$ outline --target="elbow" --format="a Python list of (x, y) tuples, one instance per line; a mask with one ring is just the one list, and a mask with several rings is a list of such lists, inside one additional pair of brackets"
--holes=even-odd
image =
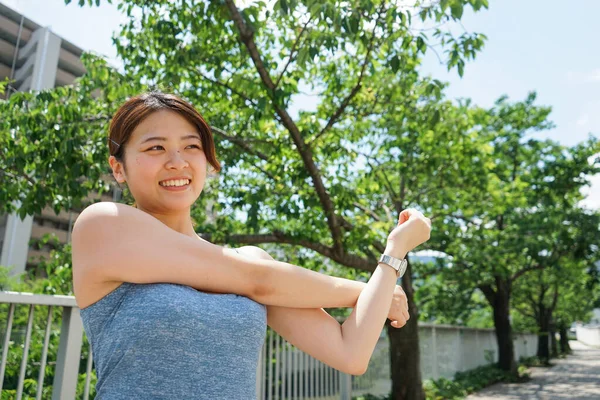
[(356, 376), (360, 376), (365, 374), (368, 368), (368, 361), (358, 360), (349, 360), (346, 364), (344, 369), (341, 371), (347, 374)]
[(275, 305), (272, 304), (274, 292), (274, 288), (269, 279), (269, 267), (265, 267), (261, 266), (255, 270), (249, 277), (249, 286), (248, 291), (249, 293), (248, 297), (257, 302), (267, 305)]
[(354, 376), (361, 376), (365, 374), (367, 370), (367, 366), (359, 366), (359, 368), (357, 368), (353, 369), (348, 372), (347, 373)]
[(273, 261), (274, 260), (266, 251), (254, 246), (243, 246), (235, 251), (245, 256), (250, 256), (244, 258), (248, 263), (245, 277), (246, 285), (246, 296), (259, 303), (267, 305), (274, 305), (272, 303), (275, 291), (275, 287), (273, 283), (273, 266), (261, 260)]

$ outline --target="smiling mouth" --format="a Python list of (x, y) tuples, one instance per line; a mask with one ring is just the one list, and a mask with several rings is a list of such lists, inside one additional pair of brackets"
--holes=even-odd
[(163, 182), (159, 182), (160, 186), (169, 188), (170, 187), (183, 187), (187, 186), (191, 184), (191, 179), (181, 179), (179, 180), (174, 180)]

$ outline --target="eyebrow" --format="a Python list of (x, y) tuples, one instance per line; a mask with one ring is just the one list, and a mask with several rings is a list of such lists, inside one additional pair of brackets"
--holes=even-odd
[[(146, 138), (143, 142), (142, 140), (141, 144), (154, 140), (163, 141), (167, 141), (167, 138), (160, 136), (153, 136)], [(188, 135), (180, 138), (181, 140), (192, 139), (196, 139), (201, 140), (199, 136), (197, 135)]]

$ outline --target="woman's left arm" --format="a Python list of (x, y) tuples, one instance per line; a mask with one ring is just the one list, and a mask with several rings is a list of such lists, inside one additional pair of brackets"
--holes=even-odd
[[(270, 327), (290, 343), (306, 353), (330, 366), (348, 374), (361, 375), (366, 371), (372, 351), (365, 351), (361, 342), (356, 340), (366, 332), (359, 332), (366, 328), (370, 330), (379, 328), (363, 324), (362, 328), (356, 325), (356, 310), (353, 310), (352, 314), (343, 325), (321, 308), (294, 308), (275, 306), (267, 306), (267, 322)], [(405, 325), (408, 318), (408, 312), (405, 294), (398, 285), (395, 291), (388, 317), (393, 320), (392, 326), (399, 328)], [(246, 246), (238, 249), (240, 253), (254, 257), (265, 259), (273, 259), (268, 253), (258, 247)], [(347, 307), (355, 307), (356, 300), (353, 305), (348, 303)], [(360, 291), (357, 292), (356, 299), (360, 296)], [(363, 288), (367, 285), (362, 283)]]

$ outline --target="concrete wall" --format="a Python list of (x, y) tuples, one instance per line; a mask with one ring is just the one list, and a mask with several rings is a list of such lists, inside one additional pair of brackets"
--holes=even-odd
[(596, 327), (588, 326), (576, 326), (576, 332), (577, 340), (587, 345), (598, 347), (600, 347), (600, 326), (594, 326)]
[[(498, 353), (496, 337), (493, 329), (477, 329), (446, 325), (424, 324), (419, 323), (419, 338), (422, 379), (437, 379), (443, 377), (452, 379), (457, 372), (469, 370), (498, 361)], [(388, 394), (391, 388), (388, 341), (386, 337), (381, 339), (375, 352), (370, 362), (369, 367), (365, 375), (353, 378), (353, 384), (352, 395), (371, 394), (381, 396)], [(531, 334), (514, 334), (515, 358), (535, 356), (537, 349), (537, 335)]]

